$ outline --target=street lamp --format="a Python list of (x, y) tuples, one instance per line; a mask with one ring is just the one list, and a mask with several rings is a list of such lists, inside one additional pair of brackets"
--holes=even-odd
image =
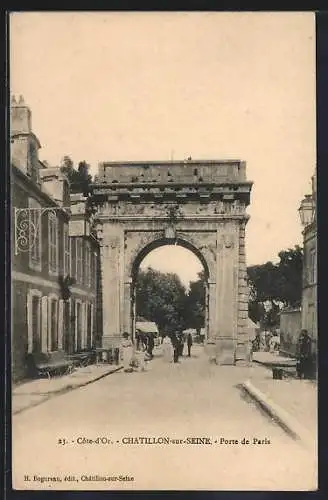
[(305, 195), (305, 196), (301, 202), (301, 204), (299, 210), (300, 217), (302, 226), (305, 227), (312, 223), (313, 222), (314, 214), (314, 204), (312, 195)]

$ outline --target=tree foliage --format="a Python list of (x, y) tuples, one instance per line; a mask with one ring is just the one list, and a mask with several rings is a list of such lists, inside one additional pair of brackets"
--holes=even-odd
[(183, 329), (185, 325), (184, 318), (184, 310), (186, 291), (178, 276), (172, 273), (162, 273), (149, 267), (146, 271), (139, 270), (136, 287), (136, 307), (137, 315), (147, 319), (156, 323), (161, 333), (165, 332), (170, 333)]
[(70, 184), (70, 188), (71, 192), (76, 193), (83, 192), (84, 196), (88, 196), (91, 192), (92, 177), (89, 172), (91, 166), (84, 161), (80, 161), (77, 170), (74, 166), (74, 161), (68, 156), (64, 156), (61, 163), (61, 170), (68, 178)]
[(204, 326), (205, 310), (205, 292), (206, 280), (203, 272), (199, 273), (199, 280), (190, 283), (190, 287), (188, 292), (177, 275), (172, 273), (162, 273), (149, 267), (146, 271), (139, 271), (137, 282), (136, 304), (137, 316), (156, 322), (161, 333), (171, 333), (189, 328), (194, 328), (198, 330)]
[(187, 328), (195, 328), (199, 334), (201, 328), (203, 328), (205, 323), (205, 293), (206, 281), (204, 271), (198, 273), (199, 280), (190, 283), (190, 288), (186, 298), (185, 305), (185, 320)]
[(250, 290), (249, 307), (249, 315), (252, 320), (256, 322), (261, 322), (265, 328), (271, 328), (277, 326), (279, 322), (279, 312), (281, 307), (297, 307), (301, 304), (302, 288), (302, 277), (303, 255), (302, 248), (297, 245), (292, 249), (280, 251), (278, 255), (279, 259), (277, 264), (270, 262), (260, 265), (251, 266), (247, 269), (249, 290)]

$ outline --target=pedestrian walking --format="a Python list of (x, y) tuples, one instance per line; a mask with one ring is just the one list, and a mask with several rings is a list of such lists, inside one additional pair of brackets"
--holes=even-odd
[(192, 334), (189, 332), (187, 336), (187, 343), (188, 353), (188, 357), (191, 357), (191, 346), (193, 345)]
[(133, 354), (133, 344), (127, 332), (124, 332), (122, 338), (123, 336), (120, 347), (121, 354), (121, 358), (123, 362), (123, 366), (124, 372), (132, 372), (133, 370), (132, 366)]
[(182, 357), (183, 356), (184, 344), (184, 337), (182, 333), (181, 332), (178, 336), (178, 356)]
[(260, 333), (256, 333), (255, 339), (254, 340), (252, 344), (252, 350), (253, 352), (257, 352), (260, 351), (261, 341), (260, 337)]
[(140, 350), (138, 349), (142, 348), (142, 344), (143, 344), (142, 340), (142, 336), (141, 332), (137, 329), (136, 330), (136, 350)]
[(297, 368), (298, 376), (301, 380), (302, 378), (307, 379), (311, 377), (312, 361), (311, 354), (312, 341), (309, 335), (307, 330), (302, 329), (298, 340), (297, 351), (297, 359), (298, 357)]
[(174, 350), (171, 339), (170, 338), (166, 333), (163, 338), (162, 345), (163, 358), (166, 363), (169, 363), (173, 361), (174, 354)]
[(174, 363), (178, 363), (179, 353), (180, 348), (179, 343), (179, 341), (176, 334), (173, 334), (171, 338), (172, 343), (173, 347), (173, 359)]
[(155, 345), (154, 338), (152, 334), (150, 334), (148, 335), (147, 350), (148, 354), (151, 360), (153, 357), (153, 350)]

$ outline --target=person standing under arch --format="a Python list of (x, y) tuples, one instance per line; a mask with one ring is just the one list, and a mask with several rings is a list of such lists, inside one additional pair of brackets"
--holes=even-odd
[(130, 340), (129, 335), (127, 332), (123, 332), (123, 337), (120, 348), (121, 354), (121, 358), (123, 361), (123, 366), (124, 372), (128, 373), (133, 371), (133, 369), (131, 365), (132, 364), (133, 354), (133, 344), (131, 338)]
[(162, 345), (163, 358), (165, 362), (170, 363), (173, 361), (174, 349), (170, 338), (166, 333), (163, 338)]
[(192, 336), (193, 335), (189, 332), (187, 336), (187, 343), (188, 353), (188, 357), (191, 357), (191, 347), (193, 343)]

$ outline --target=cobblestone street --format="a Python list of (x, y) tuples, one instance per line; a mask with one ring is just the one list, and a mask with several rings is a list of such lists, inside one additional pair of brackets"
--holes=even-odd
[[(194, 346), (192, 358), (182, 357), (180, 364), (165, 364), (159, 353), (148, 365), (148, 371), (131, 373), (117, 372), (87, 386), (56, 397), (13, 417), (13, 480), (15, 488), (45, 489), (86, 489), (90, 490), (111, 489), (191, 489), (216, 490), (225, 489), (288, 490), (316, 488), (316, 456), (292, 439), (240, 392), (239, 385), (247, 379), (255, 383), (268, 376), (268, 370), (256, 364), (250, 367), (216, 366), (209, 363), (201, 348)], [(130, 438), (143, 437), (184, 440), (184, 444), (134, 444)], [(89, 477), (120, 476), (134, 477), (134, 481), (105, 481)], [(185, 444), (192, 437), (209, 438), (211, 444)], [(59, 476), (59, 482), (34, 480), (34, 476)], [(105, 444), (87, 444), (82, 438), (95, 440), (99, 436)], [(244, 437), (251, 444), (240, 444)], [(24, 482), (24, 476), (28, 475), (30, 480)], [(71, 480), (64, 480), (70, 474)]]

